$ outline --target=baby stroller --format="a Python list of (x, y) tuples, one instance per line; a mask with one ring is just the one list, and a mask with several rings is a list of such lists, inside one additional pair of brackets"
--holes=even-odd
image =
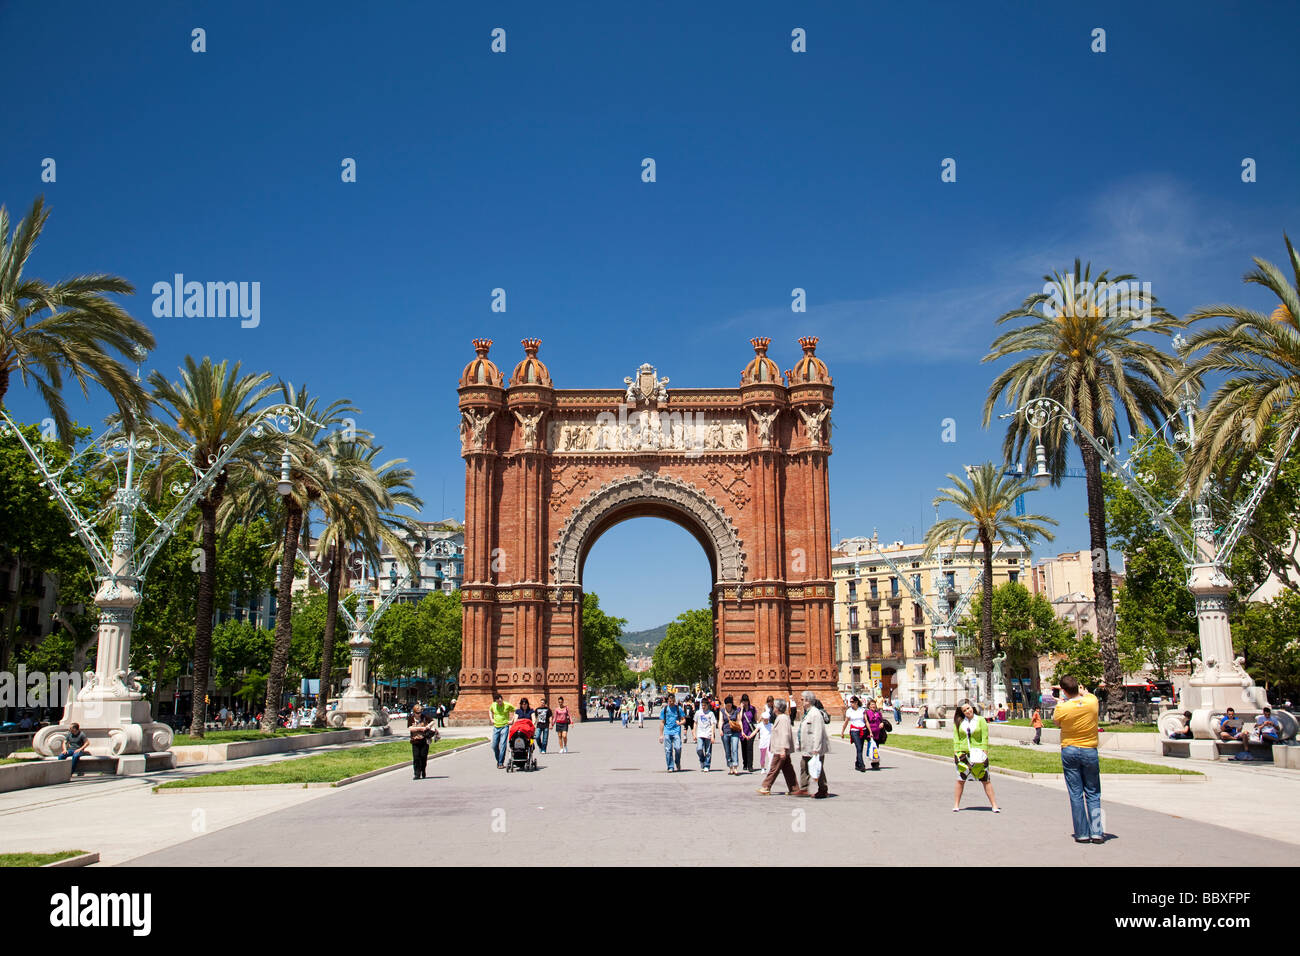
[(535, 725), (530, 719), (519, 719), (512, 724), (508, 733), (508, 754), (506, 764), (507, 772), (536, 770), (538, 765), (535, 753)]

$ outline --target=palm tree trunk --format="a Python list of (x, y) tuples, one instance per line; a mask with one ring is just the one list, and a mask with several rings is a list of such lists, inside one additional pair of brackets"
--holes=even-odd
[(326, 707), (329, 697), (330, 681), (333, 669), (332, 664), (343, 563), (337, 542), (330, 548), (330, 567), (328, 576), (327, 605), (323, 639), (320, 673), (320, 684), (316, 714), (313, 725), (319, 728), (326, 727)]
[(1088, 511), (1097, 634), (1105, 681), (1110, 691), (1107, 695), (1107, 714), (1113, 719), (1124, 720), (1127, 707), (1122, 694), (1123, 676), (1117, 641), (1117, 625), (1109, 563), (1108, 540), (1106, 526), (1104, 494), (1101, 477), (1100, 455), (1085, 438), (1078, 441), (1084, 464), (1087, 491)]
[(993, 551), (992, 541), (982, 532), (980, 537), (983, 547), (983, 576), (981, 602), (981, 633), (982, 637), (980, 653), (985, 706), (991, 706), (992, 691), (993, 641)]
[(278, 716), (292, 639), (292, 589), (298, 541), (304, 513), (290, 498), (288, 502), (282, 552), (282, 560), (278, 585), (274, 646), (267, 681), (267, 690), (261, 729), (267, 733), (278, 729)]
[(201, 547), (203, 562), (199, 572), (193, 662), (192, 712), (190, 734), (195, 737), (203, 737), (206, 717), (206, 703), (211, 653), (212, 627), (217, 566), (216, 561), (216, 513), (224, 492), (225, 477), (219, 477), (211, 493), (198, 503), (201, 516)]

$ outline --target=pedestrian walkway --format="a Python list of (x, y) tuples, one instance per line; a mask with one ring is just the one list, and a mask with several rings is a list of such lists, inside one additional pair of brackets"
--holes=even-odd
[[(714, 752), (714, 773), (701, 774), (692, 748), (683, 750), (683, 773), (666, 774), (656, 726), (643, 731), (590, 722), (573, 727), (569, 754), (545, 754), (536, 773), (505, 773), (483, 747), (431, 763), (428, 779), (414, 782), (405, 774), (386, 774), (292, 805), (266, 810), (254, 817), (131, 860), (132, 865), (330, 865), (359, 852), (373, 865), (624, 865), (628, 859), (675, 865), (796, 866), (893, 860), (915, 865), (1148, 865), (1219, 866), (1290, 865), (1296, 852), (1290, 844), (1116, 801), (1106, 803), (1109, 839), (1103, 847), (1073, 843), (1067, 797), (1059, 789), (1012, 777), (994, 778), (1002, 814), (989, 813), (980, 790), (968, 787), (962, 813), (951, 813), (953, 767), (907, 756), (886, 746), (880, 772), (855, 773), (851, 745), (834, 737), (828, 767), (832, 799), (818, 801), (780, 796), (781, 783), (768, 798), (755, 794), (760, 775), (727, 776), (720, 750)], [(1165, 786), (1167, 793), (1203, 792), (1215, 785)], [(204, 797), (166, 797), (182, 806)]]

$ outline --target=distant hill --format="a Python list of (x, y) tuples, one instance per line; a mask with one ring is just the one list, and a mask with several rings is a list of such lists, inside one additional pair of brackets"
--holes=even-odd
[(665, 638), (668, 624), (666, 623), (651, 629), (626, 633), (619, 639), (619, 643), (633, 656), (652, 656), (654, 648)]

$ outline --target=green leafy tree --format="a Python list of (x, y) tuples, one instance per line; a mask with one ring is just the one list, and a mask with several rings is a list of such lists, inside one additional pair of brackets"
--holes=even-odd
[(260, 628), (247, 621), (227, 620), (214, 628), (212, 658), (215, 678), (218, 686), (232, 689), (234, 696), (254, 708), (262, 698), (274, 643), (274, 632), (266, 628)]
[[(1144, 420), (1159, 426), (1174, 410), (1169, 397), (1178, 362), (1143, 335), (1169, 335), (1186, 324), (1158, 306), (1155, 296), (1128, 290), (1138, 288), (1134, 275), (1111, 276), (1104, 270), (1096, 276), (1076, 258), (1073, 270), (1045, 276), (1045, 290), (1028, 296), (1021, 305), (998, 318), (998, 325), (1021, 318), (1029, 321), (996, 337), (983, 361), (1016, 360), (993, 380), (984, 406), (984, 423), (987, 427), (1000, 396), (1012, 408), (1020, 408), (1035, 398), (1051, 398), (1067, 408), (1087, 433), (1104, 446), (1118, 448), (1125, 434), (1136, 434)], [(1006, 461), (1019, 461), (1026, 447), (1043, 443), (1053, 483), (1058, 484), (1064, 475), (1071, 438), (1078, 445), (1085, 469), (1091, 551), (1104, 558), (1109, 552), (1100, 454), (1083, 435), (1066, 429), (1064, 421), (1056, 419), (1040, 433), (1021, 415), (1012, 419), (1003, 443)], [(1108, 683), (1119, 686), (1122, 678), (1111, 577), (1105, 560), (1094, 562), (1093, 579), (1099, 641)], [(1115, 693), (1107, 699), (1111, 716), (1125, 718), (1129, 705)]]
[(587, 592), (584, 596), (581, 625), (582, 631), (583, 681), (593, 687), (626, 685), (626, 652), (619, 640), (627, 623), (626, 619), (610, 616), (600, 608), (598, 595)]
[(668, 625), (666, 635), (656, 648), (653, 656), (655, 680), (661, 683), (712, 684), (715, 666), (713, 613), (709, 608), (685, 611)]
[[(1091, 687), (1099, 683), (1103, 677), (1104, 671), (1099, 645), (1090, 635), (1086, 634), (1068, 643), (1063, 656), (1057, 663), (1052, 678), (1053, 683), (1059, 683), (1062, 677), (1068, 675), (1074, 676), (1081, 684)], [(1117, 683), (1111, 686), (1121, 686)]]
[(923, 556), (928, 558), (946, 544), (969, 544), (972, 554), (977, 546), (982, 549), (983, 565), (981, 604), (981, 668), (985, 699), (991, 699), (994, 635), (993, 612), (993, 562), (994, 542), (1000, 540), (1012, 543), (1028, 551), (1036, 537), (1051, 541), (1054, 536), (1045, 526), (1058, 524), (1055, 519), (1041, 515), (1015, 515), (1014, 506), (1017, 498), (1034, 490), (1036, 486), (1031, 479), (1004, 474), (1002, 469), (990, 462), (968, 469), (968, 482), (951, 473), (947, 476), (954, 486), (940, 491), (933, 503), (936, 508), (943, 503), (953, 504), (963, 514), (938, 521), (927, 531)]
[(1300, 700), (1300, 594), (1289, 590), (1268, 603), (1251, 603), (1244, 606), (1233, 626), (1234, 647), (1246, 660), (1246, 668), (1253, 678), (1277, 699)]
[[(1056, 615), (1052, 604), (1042, 594), (1032, 594), (1021, 583), (1008, 581), (994, 589), (992, 597), (992, 628), (994, 653), (1007, 655), (1002, 668), (1007, 679), (1028, 677), (1036, 694), (1040, 688), (1039, 658), (1043, 655), (1062, 653), (1068, 649), (1072, 638), (1071, 630)], [(957, 626), (958, 633), (969, 641), (982, 656), (982, 615), (970, 611)]]
[[(58, 589), (56, 604), (61, 629), (70, 631), (77, 649), (92, 645), (98, 613), (93, 604), (95, 586), (93, 566), (80, 541), (71, 536), (68, 518), (42, 487), (31, 460), (14, 433), (0, 433), (0, 557), (15, 566), (15, 577), (21, 582), (24, 569), (36, 574), (54, 575)], [(18, 588), (11, 590), (0, 609), (0, 670), (9, 670), (18, 635), (20, 610), (32, 597)], [(67, 485), (82, 484), (81, 493), (70, 495), (84, 513), (94, 514), (113, 492), (106, 478), (73, 466), (77, 473), (68, 475)], [(39, 449), (54, 469), (66, 465), (70, 457), (66, 446), (52, 440), (43, 440), (38, 427), (20, 424), (26, 441)], [(90, 431), (74, 427), (74, 437), (86, 438)]]

